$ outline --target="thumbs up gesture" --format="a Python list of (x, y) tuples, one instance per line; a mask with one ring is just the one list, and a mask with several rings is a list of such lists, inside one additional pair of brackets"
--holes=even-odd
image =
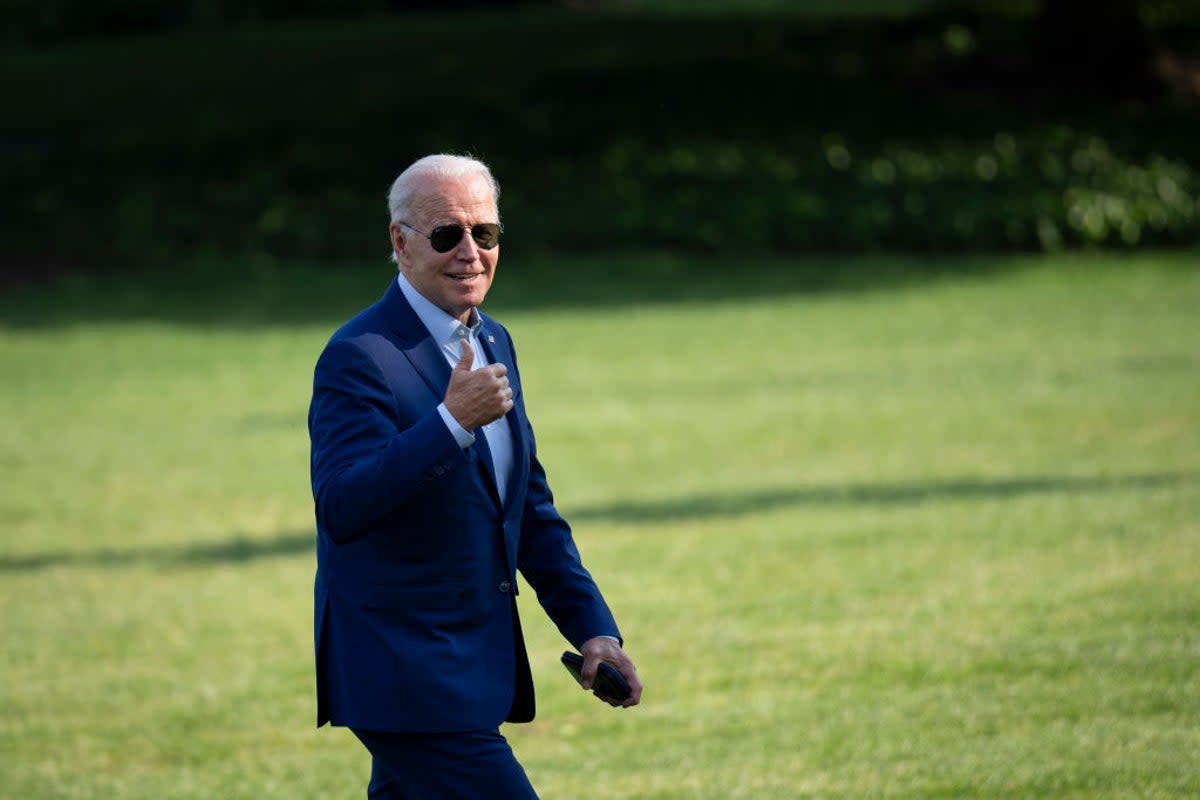
[(444, 401), (447, 409), (463, 428), (470, 431), (502, 417), (513, 407), (513, 393), (506, 375), (507, 370), (504, 364), (492, 364), (473, 371), (474, 354), (469, 341), (462, 340), (462, 355), (453, 368)]

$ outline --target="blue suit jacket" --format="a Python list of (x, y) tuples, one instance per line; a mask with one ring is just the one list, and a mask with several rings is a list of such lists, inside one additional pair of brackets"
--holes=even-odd
[(384, 297), (337, 330), (317, 361), (309, 420), (312, 482), (317, 521), (317, 570), (315, 582), (315, 634), (318, 722), (381, 731), (445, 732), (496, 728), (503, 721), (528, 721), (534, 717), (533, 683), (517, 614), (515, 572), (519, 569), (560, 631), (576, 647), (595, 635), (619, 636), (616, 624), (593, 579), (582, 564), (568, 525), (556, 510), (527, 420), (511, 337), (503, 327), (484, 315), (480, 337), (490, 362), (506, 364), (515, 406), (506, 416), (513, 438), (514, 467), (501, 505), (485, 436), (480, 431), (472, 448), (460, 448), (435, 409), (444, 398), (451, 366), (393, 280)]

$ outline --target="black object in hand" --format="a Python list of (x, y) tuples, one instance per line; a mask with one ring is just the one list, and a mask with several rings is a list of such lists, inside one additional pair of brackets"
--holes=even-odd
[[(610, 699), (620, 702), (628, 698), (631, 692), (630, 686), (622, 674), (614, 666), (601, 661), (592, 688), (598, 694)], [(569, 651), (562, 654), (561, 661), (568, 671), (582, 684), (582, 670), (584, 662), (583, 656)]]

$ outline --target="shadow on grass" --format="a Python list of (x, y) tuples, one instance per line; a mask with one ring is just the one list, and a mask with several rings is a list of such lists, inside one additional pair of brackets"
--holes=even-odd
[[(961, 500), (1008, 500), (1028, 495), (1062, 493), (1072, 494), (1164, 488), (1197, 480), (1197, 473), (1161, 473), (1140, 475), (1081, 477), (1068, 476), (997, 479), (972, 479), (886, 484), (852, 484), (840, 486), (767, 489), (729, 494), (711, 494), (658, 501), (620, 503), (569, 510), (565, 515), (573, 522), (660, 524), (736, 516), (803, 505), (910, 505)], [(294, 530), (268, 539), (252, 539), (240, 534), (224, 541), (200, 543), (178, 547), (154, 547), (0, 556), (0, 573), (13, 573), (60, 567), (117, 568), (138, 565), (177, 568), (243, 563), (270, 557), (287, 557), (313, 551), (314, 532)]]
[(734, 493), (700, 495), (656, 501), (626, 502), (571, 510), (565, 514), (571, 521), (646, 524), (682, 522), (737, 516), (798, 506), (815, 505), (895, 506), (937, 502), (1013, 499), (1028, 495), (1062, 493), (1071, 494), (1163, 488), (1196, 480), (1195, 473), (1162, 473), (1141, 475), (1082, 477), (1038, 477), (999, 479), (962, 479), (926, 482), (883, 484), (856, 484), (822, 487), (786, 487)]
[(0, 572), (19, 572), (69, 566), (90, 568), (94, 567), (119, 568), (136, 565), (147, 565), (166, 568), (200, 567), (212, 565), (244, 563), (264, 558), (292, 556), (313, 551), (315, 533), (310, 530), (284, 533), (268, 539), (251, 538), (244, 535), (237, 535), (223, 541), (198, 543), (175, 547), (167, 546), (124, 549), (114, 548), (5, 556), (0, 556)]

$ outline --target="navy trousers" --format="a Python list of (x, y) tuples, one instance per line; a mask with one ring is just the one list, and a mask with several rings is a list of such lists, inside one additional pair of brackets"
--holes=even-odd
[(496, 730), (448, 734), (415, 734), (352, 730), (372, 755), (372, 770), (368, 793), (369, 800), (536, 800), (537, 796), (505, 738)]

